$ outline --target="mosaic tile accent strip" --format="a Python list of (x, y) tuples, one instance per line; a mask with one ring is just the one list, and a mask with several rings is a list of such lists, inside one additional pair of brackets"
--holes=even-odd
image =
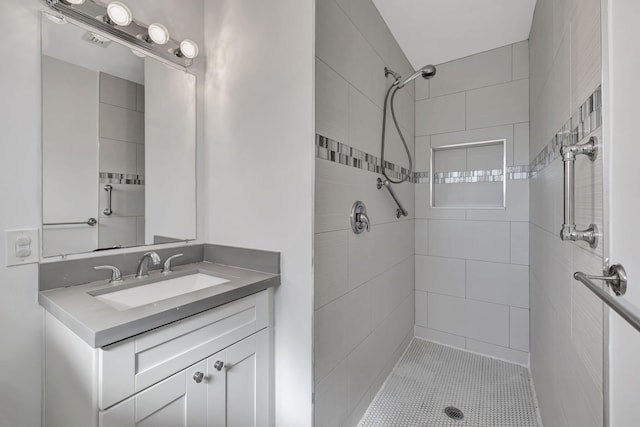
[(602, 126), (602, 90), (599, 86), (578, 109), (576, 113), (567, 121), (551, 140), (532, 161), (530, 167), (532, 178), (556, 160), (560, 155), (560, 147), (577, 144), (588, 135)]
[[(376, 173), (381, 175), (381, 163), (378, 157), (320, 135), (316, 135), (316, 157), (322, 159)], [(460, 171), (444, 172), (436, 174), (434, 183), (442, 184), (488, 182), (503, 181), (502, 170), (475, 170), (473, 171)], [(430, 183), (430, 171), (416, 172), (412, 173), (407, 169), (393, 163), (385, 161), (388, 175), (394, 179), (411, 175), (409, 181), (415, 183)], [(529, 165), (508, 166), (506, 174), (508, 180), (529, 179)]]
[[(540, 427), (529, 371), (526, 367), (414, 338), (408, 349), (392, 372), (360, 421), (359, 427), (472, 427)], [(451, 406), (460, 409), (463, 415), (462, 419), (451, 419), (444, 413), (444, 409)]]
[[(382, 174), (381, 162), (380, 158), (323, 136), (316, 134), (316, 157), (322, 159), (365, 170), (379, 174)], [(388, 176), (395, 180), (410, 176), (409, 182), (413, 182), (413, 177), (410, 170), (385, 160), (386, 171)]]
[[(506, 175), (508, 180), (525, 180), (531, 178), (544, 169), (560, 156), (560, 147), (564, 145), (574, 145), (591, 133), (602, 126), (602, 88), (598, 87), (533, 160), (530, 165), (523, 165), (507, 167)], [(379, 157), (367, 153), (326, 137), (316, 134), (316, 157), (360, 169), (381, 174), (381, 163)], [(502, 175), (493, 171), (478, 170), (474, 171), (456, 171), (437, 174), (434, 182), (439, 184), (485, 182), (493, 182), (502, 181)], [(422, 184), (429, 183), (430, 177), (429, 171), (414, 172), (393, 163), (385, 161), (387, 172), (391, 178), (396, 179), (410, 175), (410, 182)]]
[(105, 184), (119, 184), (140, 185), (145, 185), (144, 175), (123, 174), (119, 173), (115, 173), (99, 172), (99, 182)]
[[(492, 170), (454, 171), (450, 172), (441, 172), (434, 174), (434, 184), (440, 184), (472, 183), (483, 182), (503, 182), (503, 174), (501, 169), (494, 169)], [(517, 166), (511, 166), (507, 167), (506, 176), (508, 180), (526, 180), (530, 177), (528, 165), (521, 165)], [(414, 182), (419, 183), (429, 183), (430, 175), (428, 171), (426, 172), (416, 172), (414, 175)]]

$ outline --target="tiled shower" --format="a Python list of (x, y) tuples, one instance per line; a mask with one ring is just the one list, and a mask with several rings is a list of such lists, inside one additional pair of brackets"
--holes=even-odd
[[(315, 327), (314, 348), (315, 414), (316, 425), (356, 424), (413, 336), (414, 320), (414, 257), (413, 184), (408, 182), (395, 187), (410, 216), (396, 219), (395, 208), (387, 193), (376, 189), (377, 174), (368, 171), (369, 163), (362, 153), (379, 156), (382, 107), (386, 85), (383, 69), (386, 64), (393, 64), (403, 75), (410, 75), (412, 69), (371, 2), (350, 2), (317, 1), (316, 87), (317, 107), (316, 127), (315, 242)], [(409, 141), (413, 140), (415, 100), (412, 84), (397, 94), (398, 117)], [(357, 236), (351, 231), (348, 214), (355, 200), (365, 201), (373, 226), (372, 231)], [(387, 160), (407, 168), (400, 141), (390, 139)], [(362, 160), (353, 167), (344, 164), (353, 161), (354, 155)]]
[[(431, 207), (429, 178), (415, 183), (416, 336), (525, 364), (528, 360), (529, 302), (528, 254), (529, 244), (529, 184), (527, 172), (508, 174), (510, 170), (528, 171), (529, 157), (529, 96), (528, 45), (526, 41), (439, 65), (437, 77), (428, 81), (416, 80), (416, 172), (429, 172), (431, 150), (443, 146), (503, 139), (508, 177), (506, 184), (506, 206), (502, 209), (487, 209), (480, 196), (495, 189), (502, 195), (502, 181), (492, 182), (473, 176), (466, 176), (452, 184), (440, 184), (450, 197), (465, 202), (466, 208)], [(442, 159), (434, 164), (434, 173), (445, 171), (473, 172), (501, 168), (493, 159), (502, 159), (502, 146), (498, 146), (499, 152), (493, 153), (486, 148), (471, 148), (464, 150), (435, 151)]]
[[(562, 242), (557, 235), (562, 223), (562, 161), (558, 157), (559, 147), (599, 133), (601, 114), (599, 34), (587, 30), (600, 20), (600, 2), (592, 0), (580, 6), (538, 0), (530, 39), (438, 65), (438, 73), (432, 80), (417, 79), (398, 93), (397, 115), (415, 159), (411, 181), (394, 187), (410, 216), (395, 218), (396, 206), (387, 192), (375, 188), (379, 165), (383, 97), (392, 80), (383, 78), (385, 65), (406, 77), (414, 72), (371, 0), (318, 0), (316, 22), (315, 338), (314, 343), (315, 417), (317, 426), (356, 425), (413, 337), (531, 367), (543, 425), (599, 426), (602, 419), (602, 303), (571, 277), (573, 271), (600, 272), (602, 250), (590, 250), (586, 244)], [(585, 177), (576, 197), (579, 223), (602, 222), (601, 163), (580, 166), (579, 174)], [(349, 212), (356, 199), (365, 202), (373, 226), (370, 233), (354, 234), (349, 227)], [(388, 130), (387, 159), (397, 170), (408, 166), (397, 134)], [(489, 141), (492, 148), (468, 146), (461, 150), (449, 149), (453, 145)], [(581, 413), (574, 420), (570, 411)]]

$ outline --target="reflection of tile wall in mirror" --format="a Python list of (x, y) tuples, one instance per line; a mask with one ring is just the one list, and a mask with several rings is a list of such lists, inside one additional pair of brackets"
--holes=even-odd
[[(99, 116), (100, 130), (99, 170), (103, 173), (137, 175), (137, 180), (127, 184), (112, 184), (112, 214), (106, 217), (103, 213), (107, 203), (107, 192), (101, 193), (100, 202), (100, 217), (98, 221), (99, 232), (98, 247), (103, 248), (118, 246), (125, 247), (144, 243), (144, 220), (145, 186), (136, 182), (138, 180), (144, 183), (144, 176), (138, 172), (138, 165), (144, 162), (144, 113), (140, 111), (140, 106), (144, 106), (144, 87), (137, 83), (105, 73), (100, 73), (100, 111)], [(113, 218), (127, 218), (120, 220), (113, 220)]]

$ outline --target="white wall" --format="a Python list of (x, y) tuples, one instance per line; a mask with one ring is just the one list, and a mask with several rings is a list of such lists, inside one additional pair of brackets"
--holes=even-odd
[(282, 255), (282, 283), (275, 293), (275, 422), (278, 427), (304, 427), (312, 424), (312, 350), (313, 282), (312, 251), (314, 99), (313, 92), (314, 4), (312, 0), (282, 0), (274, 3), (257, 0), (212, 0), (206, 2), (205, 14), (207, 69), (206, 146), (203, 184), (206, 198), (206, 240), (214, 243), (280, 251)]
[[(376, 180), (380, 175), (368, 170), (331, 161), (319, 155), (316, 160), (315, 207), (315, 309), (314, 348), (315, 426), (356, 425), (413, 336), (414, 313), (413, 184), (404, 183), (393, 187), (410, 215), (396, 219), (396, 205), (386, 190), (376, 190)], [(316, 133), (374, 156), (380, 156), (384, 92), (393, 81), (384, 77), (385, 65), (407, 77), (414, 71), (371, 0), (336, 1), (317, 0), (316, 101)], [(410, 150), (414, 151), (414, 85), (410, 84), (397, 93), (395, 105), (398, 118)], [(407, 167), (409, 161), (389, 114), (385, 160)], [(364, 201), (372, 224), (371, 231), (356, 235), (350, 229), (349, 214), (355, 200)]]
[[(634, 0), (603, 0), (604, 42), (604, 93), (605, 111), (609, 112), (604, 119), (604, 132), (610, 142), (610, 150), (607, 154), (605, 169), (609, 176), (607, 188), (610, 235), (609, 239), (610, 249), (609, 254), (612, 262), (623, 264), (629, 277), (629, 286), (626, 295), (618, 299), (631, 305), (636, 313), (640, 312), (640, 290), (638, 286), (640, 250), (638, 244), (640, 233), (636, 226), (640, 205), (633, 195), (637, 193), (637, 179), (635, 175), (640, 154), (637, 142), (637, 101), (640, 96), (640, 88), (638, 84), (638, 74), (640, 70), (640, 56), (629, 53), (637, 49), (637, 42), (640, 32), (637, 23), (640, 12), (640, 4)], [(611, 427), (622, 427), (636, 425), (640, 416), (638, 397), (640, 393), (640, 333), (610, 310), (609, 385), (609, 421)]]
[[(559, 234), (563, 221), (563, 164), (559, 156), (531, 178), (530, 298), (531, 302), (531, 369), (543, 422), (546, 426), (603, 426), (603, 304), (572, 276), (576, 270), (598, 275), (602, 269), (603, 242), (594, 251), (585, 242), (560, 241)], [(530, 156), (533, 162), (558, 133), (561, 138), (567, 134), (559, 131), (601, 83), (600, 0), (583, 0), (570, 2), (559, 0), (538, 0), (529, 42), (531, 87), (530, 102)], [(576, 162), (576, 218), (580, 229), (594, 222), (603, 230), (602, 204), (602, 155), (593, 163), (581, 156)], [(607, 149), (608, 139), (602, 140), (597, 129), (596, 133)]]
[[(0, 124), (3, 142), (0, 146), (0, 191), (3, 201), (3, 208), (0, 212), (0, 231), (4, 240), (4, 229), (39, 228), (41, 223), (41, 121), (40, 16), (38, 11), (45, 8), (39, 1), (3, 0), (0, 4), (0, 25), (3, 29), (3, 36), (0, 42), (0, 54), (11, 61), (0, 61)], [(40, 426), (41, 416), (41, 366), (42, 312), (37, 303), (37, 266), (33, 265), (7, 268), (5, 264), (5, 244), (0, 244), (0, 340), (3, 344), (0, 356), (0, 427)], [(136, 16), (144, 17), (145, 21), (157, 20), (166, 24), (175, 36), (192, 37), (202, 45), (203, 37), (202, 0), (176, 3), (172, 0), (128, 0), (128, 4)], [(140, 8), (149, 5), (143, 14)]]
[[(0, 26), (4, 29), (0, 47), (0, 54), (13, 60), (0, 62), (0, 91), (3, 95), (0, 101), (0, 118), (3, 134), (0, 146), (0, 193), (3, 199), (3, 207), (0, 211), (0, 229), (25, 228), (38, 228), (41, 223), (41, 172), (40, 168), (41, 138), (41, 118), (39, 17), (36, 12), (36, 2), (26, 2), (19, 0), (8, 0), (0, 3)], [(0, 300), (0, 340), (3, 344), (0, 354), (0, 426), (40, 426), (41, 361), (41, 310), (37, 304), (37, 265), (29, 265), (9, 268), (5, 267), (5, 244), (0, 246), (0, 288), (3, 296)]]
[[(529, 181), (525, 179), (508, 179), (506, 186), (506, 205), (504, 209), (430, 208), (430, 183), (415, 183), (416, 222), (415, 226), (416, 276), (416, 336), (524, 364), (528, 363), (529, 339)], [(505, 139), (506, 166), (529, 166), (529, 98), (528, 42), (524, 41), (439, 65), (433, 80), (416, 80), (416, 172), (425, 172), (430, 170), (431, 149), (447, 145)], [(440, 151), (436, 154), (435, 172), (467, 171), (502, 168), (502, 146), (497, 153), (487, 148)], [(496, 183), (461, 183), (437, 185), (436, 197), (443, 195), (461, 205), (482, 207), (481, 197), (497, 199), (502, 205), (502, 182)]]

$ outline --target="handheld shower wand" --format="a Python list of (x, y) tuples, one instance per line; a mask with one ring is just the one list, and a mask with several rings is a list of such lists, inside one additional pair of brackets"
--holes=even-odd
[(410, 151), (395, 115), (394, 100), (396, 93), (407, 84), (421, 75), (425, 79), (429, 79), (435, 76), (436, 72), (435, 66), (431, 65), (426, 65), (414, 73), (408, 78), (401, 82), (401, 75), (386, 67), (384, 69), (385, 77), (392, 75), (395, 81), (389, 88), (386, 93), (384, 101), (382, 130), (381, 153), (381, 167), (382, 173), (386, 180), (392, 183), (398, 184), (407, 180), (409, 176), (400, 177), (400, 180), (394, 180), (389, 177), (386, 172), (385, 151), (386, 129), (387, 106), (389, 102), (389, 95), (391, 95), (390, 106), (392, 116), (394, 124), (406, 151), (409, 161), (409, 171), (413, 170), (413, 165)]
[(436, 75), (436, 70), (435, 66), (431, 65), (426, 65), (417, 71), (408, 78), (401, 83), (397, 84), (398, 88), (402, 88), (403, 87), (410, 82), (420, 76), (427, 80), (432, 78)]

